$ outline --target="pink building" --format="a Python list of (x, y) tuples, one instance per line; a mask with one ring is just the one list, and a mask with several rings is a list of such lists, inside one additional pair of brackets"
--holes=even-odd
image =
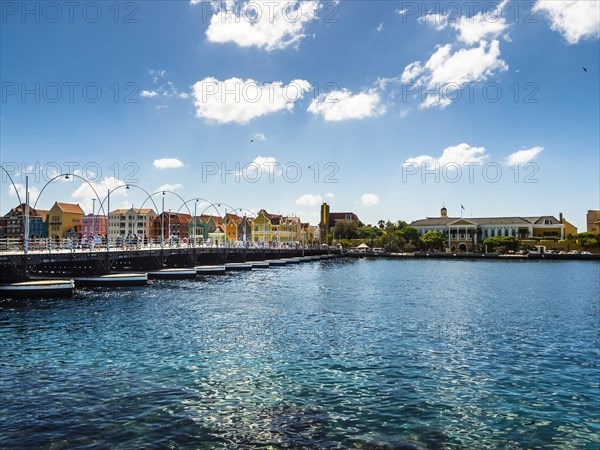
[(84, 236), (93, 233), (97, 235), (99, 234), (105, 236), (107, 232), (107, 220), (106, 216), (88, 214), (83, 217), (82, 222), (82, 233)]

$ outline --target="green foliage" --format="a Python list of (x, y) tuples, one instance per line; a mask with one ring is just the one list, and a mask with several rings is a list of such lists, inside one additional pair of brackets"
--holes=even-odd
[(516, 250), (518, 246), (518, 242), (515, 237), (511, 236), (505, 237), (496, 236), (485, 239), (482, 244), (487, 245), (488, 252), (494, 251), (501, 252), (509, 250)]
[(583, 248), (591, 248), (598, 247), (599, 241), (599, 235), (589, 232), (581, 232), (583, 233), (578, 233), (575, 237), (576, 242)]
[(336, 222), (333, 232), (336, 240), (347, 239), (353, 239), (358, 238), (358, 231), (359, 225), (355, 221), (347, 220), (341, 220)]
[(439, 250), (443, 251), (443, 247), (445, 242), (445, 238), (443, 234), (439, 232), (434, 232), (432, 231), (425, 234), (420, 240), (421, 245), (423, 249), (430, 250)]

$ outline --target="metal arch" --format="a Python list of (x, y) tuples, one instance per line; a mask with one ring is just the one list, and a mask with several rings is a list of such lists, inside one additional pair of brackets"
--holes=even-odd
[[(188, 200), (181, 205), (177, 211), (178, 214), (179, 212), (183, 206), (190, 202), (197, 200), (201, 200), (204, 202), (209, 203), (209, 207), (205, 208), (203, 212), (211, 206), (214, 207), (217, 212), (217, 214), (221, 214), (220, 213), (218, 209), (215, 205), (215, 204), (208, 200), (203, 198), (197, 197)], [(187, 210), (190, 211), (188, 206), (185, 207), (189, 209)], [(191, 211), (190, 214), (191, 216)]]
[[(121, 188), (125, 187), (127, 188), (131, 187), (135, 187), (139, 189), (147, 195), (147, 197), (142, 205), (150, 198), (155, 208), (158, 209), (157, 205), (156, 204), (149, 193), (143, 188), (142, 187), (135, 184), (122, 184), (124, 185), (120, 185), (113, 189), (109, 191), (100, 204), (103, 206), (104, 202), (106, 201), (110, 194)], [(102, 209), (104, 213), (104, 208), (102, 207)], [(110, 214), (110, 210), (107, 215)]]
[[(87, 180), (83, 177), (79, 175), (70, 173), (64, 173), (56, 176), (49, 180), (43, 187), (39, 194), (33, 207), (34, 211), (38, 202), (47, 186), (51, 184), (55, 180), (61, 177), (65, 176), (70, 177), (68, 176), (73, 176), (80, 179), (86, 183), (93, 191), (98, 201), (101, 202), (101, 200), (92, 184)], [(106, 214), (103, 207), (102, 209), (104, 214)]]
[[(190, 210), (185, 201), (180, 195), (172, 191), (168, 190), (160, 190), (162, 191), (157, 191), (151, 194), (149, 197), (153, 202), (154, 204), (152, 197), (158, 194), (162, 194), (167, 193), (172, 194), (179, 198), (186, 207), (190, 216), (192, 215)], [(145, 204), (148, 199), (148, 198), (141, 204), (143, 205), (139, 208), (141, 209)], [(155, 207), (157, 208), (156, 204)]]
[(5, 172), (9, 179), (17, 196), (19, 203), (19, 205), (23, 204), (20, 197), (18, 190), (16, 187), (15, 183), (8, 171), (1, 165), (0, 164), (0, 168)]

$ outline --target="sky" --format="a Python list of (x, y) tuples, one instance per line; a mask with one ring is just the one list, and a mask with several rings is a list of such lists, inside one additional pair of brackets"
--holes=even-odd
[[(29, 180), (30, 203), (47, 210), (56, 201), (79, 203), (87, 213), (104, 208), (151, 206), (189, 213), (268, 210), (318, 223), (321, 200), (329, 202), (333, 211), (354, 211), (364, 223), (376, 224), (379, 219), (409, 221), (438, 215), (443, 204), (451, 216), (477, 217), (563, 215), (584, 232), (586, 210), (600, 208), (600, 62), (600, 3), (596, 1), (411, 2), (407, 1), (237, 1), (209, 2), (195, 1), (5, 2), (0, 3), (0, 111), (1, 213), (18, 204), (16, 190), (24, 200), (26, 175)], [(59, 174), (73, 173), (68, 181)]]

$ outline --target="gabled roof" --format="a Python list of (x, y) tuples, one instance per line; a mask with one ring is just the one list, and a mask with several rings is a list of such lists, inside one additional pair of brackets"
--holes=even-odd
[(458, 218), (454, 217), (442, 218), (429, 218), (416, 220), (408, 225), (412, 227), (417, 226), (440, 226), (449, 225), (461, 220), (470, 222), (479, 225), (517, 225), (528, 226), (534, 224), (543, 224), (544, 219), (550, 219), (552, 225), (559, 225), (562, 223), (552, 216), (518, 217), (494, 217), (472, 218)]
[(83, 215), (84, 213), (82, 209), (79, 205), (80, 204), (73, 204), (57, 202), (54, 204), (64, 213), (75, 214), (79, 214)]
[(341, 220), (348, 220), (347, 217), (350, 216), (352, 221), (360, 222), (359, 218), (358, 217), (355, 213), (351, 212), (330, 212), (329, 215), (329, 222), (333, 222)]

